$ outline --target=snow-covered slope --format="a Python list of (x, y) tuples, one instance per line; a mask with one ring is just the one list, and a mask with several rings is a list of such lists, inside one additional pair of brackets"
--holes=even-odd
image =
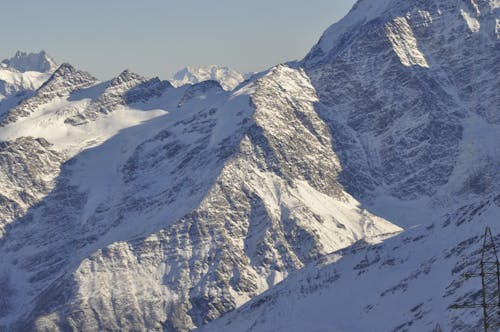
[(25, 90), (34, 91), (39, 87), (50, 77), (50, 73), (30, 72), (21, 73), (12, 69), (8, 67), (0, 67), (0, 102), (2, 102), (5, 98), (17, 93), (24, 92)]
[(30, 72), (22, 73), (14, 71), (9, 68), (0, 68), (0, 121), (9, 110), (19, 104), (23, 100), (33, 95), (35, 90), (39, 87), (50, 77), (49, 73)]
[(178, 87), (126, 71), (106, 83), (65, 63), (30, 97), (8, 110), (0, 126), (0, 159), (2, 196), (0, 246), (0, 330), (81, 330), (188, 331), (207, 324), (203, 331), (271, 331), (276, 330), (361, 331), (428, 331), (437, 323), (458, 331), (468, 331), (480, 321), (473, 315), (452, 316), (447, 305), (474, 296), (478, 286), (461, 281), (462, 257), (476, 257), (484, 225), (494, 223), (499, 203), (498, 98), (499, 77), (492, 68), (498, 65), (498, 0), (442, 1), (360, 0), (345, 19), (331, 27), (303, 61), (285, 66), (281, 65), (254, 76), (230, 92), (213, 80)]
[(224, 89), (228, 91), (232, 90), (244, 81), (244, 76), (236, 70), (221, 66), (211, 65), (212, 66), (196, 67), (187, 66), (176, 73), (170, 82), (175, 86), (181, 86), (187, 84), (193, 84), (209, 80), (213, 80), (219, 82)]
[(100, 82), (90, 74), (76, 69), (68, 64), (63, 64), (54, 73), (36, 92), (34, 96), (23, 101), (15, 107), (10, 109), (8, 113), (0, 123), (3, 128), (0, 132), (0, 140), (13, 140), (19, 137), (28, 136), (42, 137), (54, 144), (56, 149), (69, 156), (73, 156), (84, 149), (97, 145), (114, 135), (122, 129), (165, 113), (165, 111), (157, 109), (147, 112), (131, 109), (127, 105), (141, 102), (158, 96), (172, 85), (167, 82), (161, 82), (158, 78), (148, 80), (126, 70), (116, 78), (108, 82)]
[(452, 209), (436, 209), (432, 218), (426, 219), (422, 224), (384, 242), (376, 245), (368, 245), (361, 242), (348, 249), (328, 256), (295, 273), (274, 288), (250, 301), (241, 308), (202, 328), (198, 331), (238, 332), (243, 331), (275, 332), (286, 331), (294, 332), (313, 331), (351, 332), (364, 331), (382, 332), (395, 331), (434, 331), (438, 323), (444, 331), (468, 332), (482, 330), (481, 308), (460, 310), (450, 308), (455, 304), (481, 303), (480, 280), (464, 280), (463, 273), (478, 273), (485, 225), (491, 225), (495, 234), (499, 234), (498, 216), (500, 212), (500, 194), (459, 208), (455, 213), (444, 214)]

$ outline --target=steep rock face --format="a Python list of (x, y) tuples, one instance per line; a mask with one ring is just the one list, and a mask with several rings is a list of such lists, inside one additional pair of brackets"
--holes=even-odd
[[(197, 114), (197, 110), (182, 109), (171, 117), (158, 119), (142, 126), (131, 128), (97, 148), (89, 150), (68, 162), (58, 178), (56, 187), (45, 197), (43, 205), (33, 207), (25, 218), (17, 220), (0, 244), (3, 256), (0, 270), (4, 281), (2, 285), (12, 296), (3, 299), (6, 310), (2, 312), (3, 321), (0, 325), (11, 325), (19, 315), (24, 316), (19, 322), (27, 322), (27, 314), (33, 309), (32, 302), (43, 312), (55, 305), (62, 305), (64, 297), (70, 297), (73, 288), (69, 274), (73, 266), (98, 249), (120, 240), (128, 240), (149, 234), (196, 208), (207, 186), (217, 174), (217, 159), (207, 157), (215, 154), (205, 144), (207, 132), (213, 125), (213, 115), (207, 110), (202, 114)], [(44, 250), (34, 252), (28, 249), (31, 245), (38, 246)], [(154, 149), (163, 142), (166, 155), (161, 155), (163, 149)], [(152, 160), (145, 162), (140, 157), (147, 156), (150, 152)], [(31, 243), (22, 251), (23, 243)], [(22, 278), (13, 278), (17, 271)], [(189, 128), (187, 124), (197, 124), (194, 128)], [(28, 311), (21, 308), (26, 305), (30, 307)], [(60, 284), (67, 281), (66, 287)], [(36, 222), (27, 222), (31, 218)], [(68, 273), (68, 278), (61, 278)], [(64, 296), (57, 298), (63, 292)]]
[[(59, 184), (45, 200), (45, 204), (30, 211), (37, 223), (19, 223), (5, 238), (0, 248), (5, 255), (4, 271), (18, 271), (28, 278), (3, 282), (11, 295), (4, 301), (10, 309), (1, 324), (18, 328), (61, 330), (67, 329), (94, 330), (103, 327), (115, 329), (186, 331), (210, 321), (231, 310), (280, 281), (290, 273), (317, 258), (361, 239), (399, 231), (398, 227), (363, 210), (338, 182), (339, 163), (333, 152), (327, 128), (314, 111), (313, 105), (317, 98), (304, 72), (281, 66), (229, 96), (208, 91), (203, 103), (191, 99), (170, 115), (124, 132), (98, 148), (85, 152), (67, 166), (60, 176)], [(50, 257), (50, 263), (40, 261), (40, 254), (16, 250), (20, 238), (45, 248), (42, 257)], [(44, 243), (47, 233), (51, 233), (51, 244)], [(101, 163), (105, 155), (108, 162), (106, 167)], [(17, 304), (30, 310), (19, 311)], [(121, 173), (113, 175), (117, 168)]]
[(0, 142), (0, 184), (2, 191), (0, 194), (0, 214), (2, 217), (0, 220), (0, 240), (5, 233), (4, 229), (12, 222), (24, 216), (28, 209), (38, 203), (55, 185), (54, 181), (59, 172), (59, 166), (64, 157), (49, 148), (51, 144), (44, 139), (40, 138), (36, 139), (28, 137), (23, 137), (14, 141)]
[(500, 88), (496, 67), (500, 50), (498, 41), (499, 35), (495, 27), (498, 20), (498, 2), (492, 1), (426, 1), (416, 4), (410, 1), (382, 1), (378, 4), (368, 1), (359, 1), (345, 19), (329, 28), (303, 62), (322, 103), (317, 108), (320, 115), (330, 126), (335, 146), (343, 165), (343, 182), (351, 192), (357, 195), (369, 195), (376, 188), (384, 188), (393, 195), (408, 199), (436, 193), (438, 187), (447, 183), (460, 156), (464, 151), (460, 145), (465, 127), (464, 119), (478, 115), (489, 124), (498, 124), (498, 114), (495, 110), (500, 99), (497, 92)]

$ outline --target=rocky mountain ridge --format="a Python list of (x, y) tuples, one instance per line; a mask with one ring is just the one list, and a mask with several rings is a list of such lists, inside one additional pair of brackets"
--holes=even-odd
[(3, 161), (1, 225), (0, 260), (0, 330), (92, 330), (187, 331), (200, 328), (204, 331), (335, 330), (420, 331), (433, 329), (436, 322), (453, 331), (469, 331), (479, 324), (474, 312), (460, 317), (449, 312), (451, 302), (473, 298), (478, 290), (465, 284), (459, 275), (469, 268), (461, 263), (464, 257), (476, 257), (483, 226), (492, 225), (495, 235), (499, 187), (498, 114), (490, 110), (498, 103), (498, 78), (491, 69), (498, 60), (498, 0), (429, 1), (361, 0), (343, 20), (330, 28), (303, 61), (271, 68), (227, 92), (214, 80), (180, 87), (125, 71), (109, 82), (99, 82), (90, 75), (63, 64), (33, 96), (26, 96), (18, 106), (8, 109), (0, 130), (0, 157)]

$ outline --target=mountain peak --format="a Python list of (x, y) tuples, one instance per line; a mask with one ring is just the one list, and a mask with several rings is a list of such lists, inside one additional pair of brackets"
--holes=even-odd
[(17, 51), (15, 55), (10, 59), (6, 59), (1, 62), (3, 66), (9, 67), (21, 72), (35, 71), (38, 72), (53, 72), (57, 67), (55, 61), (43, 50), (38, 53), (28, 53), (20, 51)]
[(90, 73), (77, 69), (68, 63), (63, 63), (56, 69), (51, 77), (41, 88), (42, 89), (50, 87), (49, 90), (53, 90), (54, 86), (63, 85), (60, 87), (65, 87), (65, 89), (70, 88), (68, 91), (72, 90), (72, 88), (77, 87), (89, 86), (97, 82), (97, 78), (93, 77)]
[[(394, 51), (400, 56), (401, 62), (407, 66), (417, 65), (421, 67), (428, 67), (427, 63), (421, 56), (415, 34), (421, 33), (421, 37), (425, 38), (423, 31), (433, 24), (438, 24), (445, 19), (457, 29), (467, 29), (469, 33), (478, 33), (482, 26), (484, 36), (490, 33), (496, 41), (499, 37), (499, 30), (488, 28), (496, 26), (497, 16), (496, 12), (500, 6), (500, 2), (496, 0), (465, 0), (454, 5), (445, 0), (427, 1), (416, 2), (401, 0), (358, 0), (346, 16), (329, 27), (322, 35), (319, 41), (311, 50), (302, 63), (306, 67), (312, 67), (326, 59), (333, 59), (369, 31), (379, 30), (376, 39), (386, 38), (391, 44)], [(442, 15), (448, 12), (451, 8), (461, 15)]]
[(244, 81), (244, 76), (239, 72), (233, 69), (224, 66), (212, 65), (199, 67), (188, 66), (178, 71), (173, 77), (171, 81), (174, 86), (179, 86), (187, 84), (194, 84), (209, 80), (218, 81), (225, 90), (231, 90)]
[(75, 73), (77, 71), (75, 67), (68, 63), (62, 63), (54, 72), (54, 76), (64, 76), (71, 73)]
[(121, 85), (124, 83), (132, 81), (144, 81), (147, 79), (142, 76), (129, 70), (130, 69), (126, 69), (123, 71), (116, 77), (110, 82), (110, 86), (116, 86)]

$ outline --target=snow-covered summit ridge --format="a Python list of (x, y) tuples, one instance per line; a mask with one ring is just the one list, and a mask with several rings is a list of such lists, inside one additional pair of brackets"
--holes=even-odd
[(0, 122), (0, 126), (4, 126), (10, 123), (14, 123), (20, 118), (27, 117), (34, 112), (39, 109), (41, 105), (46, 105), (58, 98), (63, 98), (67, 97), (72, 93), (79, 90), (90, 87), (99, 81), (90, 74), (84, 71), (78, 70), (68, 63), (62, 63), (54, 72), (47, 81), (40, 86), (33, 97), (23, 100), (16, 107), (12, 108)]
[(20, 51), (17, 51), (13, 57), (6, 59), (1, 62), (1, 67), (8, 67), (16, 70), (22, 73), (32, 71), (44, 73), (53, 72), (57, 67), (57, 65), (53, 58), (49, 56), (46, 52), (42, 50), (38, 53), (28, 53)]
[(195, 67), (189, 66), (182, 69), (175, 74), (170, 82), (175, 86), (181, 86), (187, 84), (193, 84), (209, 80), (214, 80), (220, 83), (225, 90), (232, 90), (242, 82), (244, 81), (244, 75), (233, 69), (227, 67), (215, 65), (208, 65), (210, 66)]
[[(394, 50), (402, 55), (401, 61), (406, 65), (416, 64), (426, 66), (425, 59), (418, 59), (413, 63), (407, 60), (416, 54), (420, 57), (418, 46), (413, 34), (415, 27), (426, 28), (435, 20), (442, 20), (441, 13), (445, 12), (452, 6), (457, 14), (467, 25), (472, 33), (482, 30), (484, 35), (488, 35), (494, 39), (500, 38), (499, 20), (495, 18), (500, 7), (500, 0), (461, 0), (451, 3), (447, 1), (418, 1), (396, 0), (359, 0), (344, 18), (330, 26), (322, 35), (319, 41), (312, 49), (305, 59), (306, 65), (310, 66), (326, 57), (332, 58), (343, 51), (347, 45), (351, 44), (354, 38), (370, 26), (385, 25), (387, 38), (391, 39)], [(484, 29), (481, 29), (480, 20), (486, 23)], [(452, 33), (451, 29), (447, 29), (447, 33)], [(490, 17), (489, 21), (486, 17)]]
[[(122, 129), (165, 113), (165, 105), (135, 105), (158, 99), (164, 92), (172, 87), (168, 81), (161, 81), (157, 78), (148, 79), (126, 69), (116, 77), (108, 81), (101, 82), (90, 74), (78, 69), (67, 63), (63, 63), (37, 90), (22, 98), (10, 108), (6, 105), (6, 112), (0, 122), (0, 140), (8, 141), (27, 136), (42, 137), (52, 143), (54, 149), (67, 155), (72, 156), (81, 151), (104, 141)], [(182, 93), (187, 89), (183, 88), (177, 93)], [(148, 112), (143, 112), (147, 108)]]
[[(464, 133), (476, 131), (471, 126), (477, 115), (489, 124), (500, 124), (498, 113), (498, 93), (500, 85), (498, 72), (490, 68), (498, 68), (498, 29), (494, 29), (500, 17), (498, 1), (407, 1), (391, 0), (369, 1), (362, 0), (357, 3), (346, 17), (328, 29), (319, 42), (302, 62), (320, 98), (318, 111), (331, 127), (344, 168), (345, 183), (352, 192), (364, 193), (386, 186), (394, 195), (407, 198), (435, 194), (441, 185), (445, 185), (458, 169), (457, 163), (471, 159), (467, 146), (477, 144), (479, 137), (464, 137)], [(429, 155), (434, 156), (429, 163)], [(484, 160), (497, 160), (489, 157)]]

